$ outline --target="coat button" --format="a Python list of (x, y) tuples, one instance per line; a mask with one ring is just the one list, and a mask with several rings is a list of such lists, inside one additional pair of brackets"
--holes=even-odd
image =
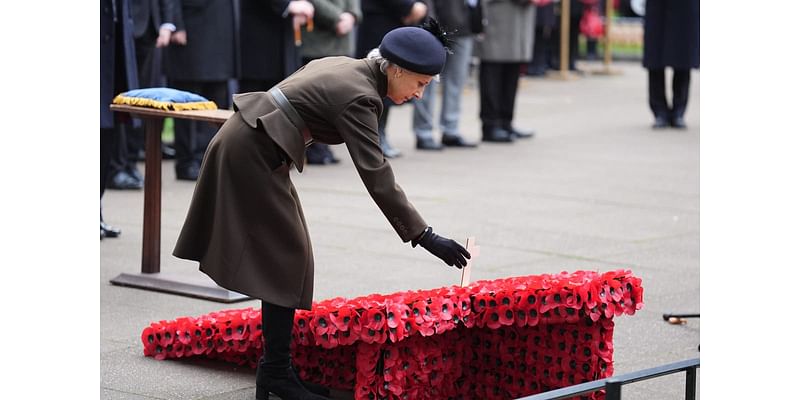
[(110, 42), (110, 34), (105, 34), (104, 37), (104, 41), (108, 42), (109, 40)]

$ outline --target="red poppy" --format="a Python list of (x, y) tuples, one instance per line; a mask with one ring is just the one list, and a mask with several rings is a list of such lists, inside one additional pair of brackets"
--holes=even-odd
[(353, 318), (353, 314), (355, 313), (354, 309), (349, 306), (344, 306), (339, 308), (334, 312), (330, 314), (331, 321), (334, 325), (339, 331), (346, 331), (348, 330)]
[(311, 321), (310, 325), (315, 337), (319, 338), (322, 335), (336, 330), (336, 328), (333, 324), (330, 319), (330, 314), (316, 314)]
[(381, 309), (368, 309), (365, 314), (361, 313), (364, 318), (362, 322), (362, 326), (376, 331), (382, 331), (386, 323), (386, 319)]
[(398, 326), (402, 328), (405, 320), (409, 317), (410, 313), (410, 308), (406, 304), (402, 303), (391, 303), (387, 308), (386, 319), (386, 323), (389, 328), (398, 328)]
[(427, 321), (423, 319), (422, 322), (417, 323), (417, 319), (409, 319), (408, 321), (411, 327), (411, 331), (415, 331), (420, 333), (420, 335), (425, 336), (430, 336), (434, 334), (434, 329), (432, 321)]
[(507, 306), (511, 307), (516, 302), (510, 288), (507, 290), (502, 290), (495, 294), (495, 298), (498, 306)]
[(413, 303), (411, 309), (411, 316), (417, 324), (421, 324), (425, 321), (429, 321), (431, 318), (430, 310), (426, 301), (422, 300), (418, 300)]
[(440, 334), (453, 329), (455, 326), (455, 322), (451, 319), (447, 320), (441, 319), (434, 323), (434, 327), (436, 334)]
[(600, 308), (601, 307), (596, 306), (590, 309), (589, 312), (589, 317), (590, 317), (592, 321), (598, 321), (603, 314), (603, 313)]
[(453, 314), (459, 320), (463, 319), (463, 317), (468, 316), (471, 312), (471, 305), (469, 295), (461, 294), (455, 297), (454, 306), (454, 310)]
[(484, 312), (489, 305), (490, 299), (493, 297), (488, 293), (482, 293), (475, 295), (472, 304), (474, 313), (480, 313)]
[(382, 329), (377, 331), (365, 326), (361, 328), (361, 332), (360, 339), (365, 343), (384, 343), (386, 339), (387, 335)]
[(186, 345), (191, 344), (192, 336), (192, 326), (187, 323), (189, 322), (184, 322), (177, 327), (175, 331), (178, 340), (181, 344)]
[(497, 308), (491, 307), (493, 308), (487, 308), (482, 319), (483, 325), (491, 329), (497, 329), (501, 326), (500, 319), (500, 315)]
[(508, 305), (501, 305), (497, 308), (497, 312), (499, 317), (499, 322), (501, 325), (508, 326), (514, 324), (514, 317), (515, 313), (512, 307)]

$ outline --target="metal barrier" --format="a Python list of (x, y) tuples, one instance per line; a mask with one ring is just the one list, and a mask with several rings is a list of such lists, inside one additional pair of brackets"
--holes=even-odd
[(685, 400), (696, 400), (696, 370), (700, 365), (700, 358), (695, 358), (618, 376), (614, 376), (550, 391), (517, 399), (515, 400), (555, 400), (568, 398), (605, 389), (606, 393), (606, 400), (620, 400), (622, 385), (680, 372), (686, 370), (686, 379)]

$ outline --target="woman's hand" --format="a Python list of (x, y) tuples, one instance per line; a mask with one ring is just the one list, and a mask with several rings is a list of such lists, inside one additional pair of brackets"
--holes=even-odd
[(466, 266), (466, 259), (470, 259), (471, 255), (463, 246), (451, 239), (446, 238), (433, 233), (432, 228), (428, 227), (419, 239), (412, 243), (414, 245), (418, 244), (430, 252), (444, 261), (447, 265), (454, 266), (460, 269)]

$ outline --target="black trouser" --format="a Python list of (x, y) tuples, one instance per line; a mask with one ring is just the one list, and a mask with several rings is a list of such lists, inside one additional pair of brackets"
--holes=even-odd
[(481, 61), (479, 73), (480, 99), (480, 115), (484, 133), (495, 128), (501, 128), (510, 129), (513, 116), (521, 63), (514, 62), (506, 63)]
[(547, 71), (549, 58), (549, 37), (552, 33), (551, 28), (537, 27), (535, 30), (535, 35), (532, 61), (528, 64), (527, 71), (529, 74), (544, 73)]
[[(210, 123), (183, 119), (175, 119), (174, 128), (175, 166), (176, 170), (188, 167), (193, 164), (200, 165), (205, 151), (211, 139), (215, 135), (219, 128), (218, 126)], [(173, 88), (194, 93), (204, 97), (209, 100), (215, 102), (219, 109), (229, 109), (228, 81), (211, 81), (207, 82), (193, 81), (180, 81), (174, 80), (169, 82)]]
[(666, 96), (665, 69), (660, 69), (648, 69), (648, 73), (649, 83), (648, 87), (649, 93), (649, 104), (654, 116), (669, 119), (683, 117), (688, 103), (688, 99), (690, 82), (690, 69), (674, 69), (672, 81), (672, 107), (669, 106)]
[[(128, 124), (126, 124), (121, 133), (121, 141), (117, 144), (118, 148), (114, 151), (111, 161), (112, 176), (118, 172), (128, 170), (126, 171), (134, 170), (138, 157), (138, 153), (144, 150), (144, 129), (143, 124), (135, 128)], [(156, 80), (161, 70), (155, 65), (155, 44), (157, 36), (152, 29), (147, 29), (143, 36), (135, 39), (135, 45), (138, 79), (141, 88), (156, 87)]]

